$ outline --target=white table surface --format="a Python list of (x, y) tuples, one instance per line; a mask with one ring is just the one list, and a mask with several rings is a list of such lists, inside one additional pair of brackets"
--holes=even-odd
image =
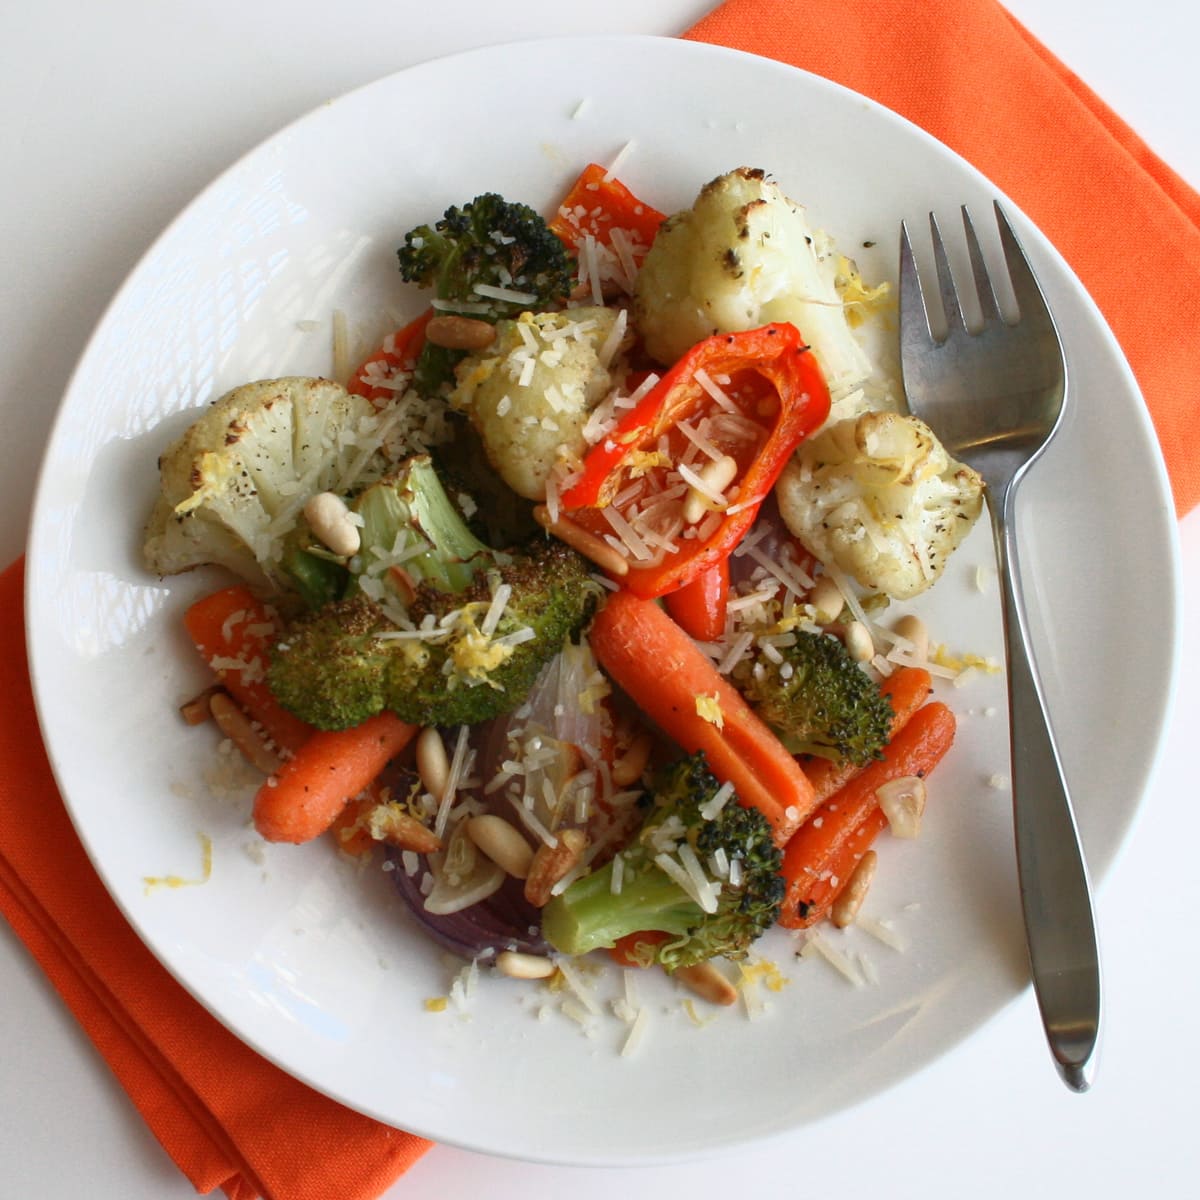
[[(209, 179), (251, 146), (324, 99), (418, 61), (466, 47), (543, 33), (678, 32), (710, 8), (706, 0), (522, 0), (506, 5), (470, 0), (434, 5), (414, 0), (345, 0), (323, 6), (225, 0), (44, 0), (8, 7), (0, 49), (0, 215), (3, 279), (0, 295), (0, 564), (23, 549), (36, 465), (69, 372), (111, 293), (163, 226)], [(1200, 806), (1192, 757), (1200, 705), (1193, 682), (1200, 659), (1200, 629), (1194, 621), (1184, 632), (1184, 678), (1160, 763), (1141, 818), (1098, 897), (1106, 977), (1106, 1034), (1097, 1087), (1085, 1097), (1067, 1093), (1049, 1063), (1031, 995), (1027, 993), (970, 1041), (902, 1085), (857, 1108), (783, 1139), (704, 1163), (619, 1171), (543, 1167), (436, 1146), (387, 1196), (412, 1200), (470, 1195), (496, 1200), (568, 1193), (576, 1200), (618, 1194), (630, 1200), (672, 1193), (700, 1198), (749, 1193), (913, 1197), (936, 1200), (1085, 1196), (1095, 1200), (1147, 1193), (1190, 1194), (1200, 1165), (1190, 1076), (1200, 1065), (1200, 984), (1193, 915), (1200, 910)], [(0, 1198), (182, 1200), (192, 1194), (9, 928), (0, 926)], [(1195, 47), (1200, 44), (1200, 6), (1178, 0), (1014, 0), (1008, 6), (1194, 184), (1200, 186), (1200, 138), (1195, 121)], [(1194, 613), (1200, 600), (1199, 511), (1181, 524), (1185, 598)]]

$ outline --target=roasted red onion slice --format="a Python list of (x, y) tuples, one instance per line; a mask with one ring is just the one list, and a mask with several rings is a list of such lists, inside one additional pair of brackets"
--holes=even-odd
[(420, 885), (427, 868), (422, 857), (412, 877), (405, 872), (401, 852), (389, 849), (388, 858), (394, 865), (392, 873), (399, 892), (416, 921), (437, 943), (453, 953), (469, 959), (492, 955), (503, 950), (513, 950), (535, 954), (545, 954), (549, 949), (540, 934), (540, 918), (538, 910), (525, 901), (522, 882), (510, 878), (489, 898), (455, 913), (436, 916), (425, 909)]
[[(597, 665), (589, 652), (574, 646), (547, 665), (522, 706), (516, 712), (472, 729), (472, 744), (476, 751), (473, 773), (481, 784), (470, 796), (479, 811), (490, 811), (510, 821), (517, 821), (512, 805), (505, 797), (503, 788), (487, 790), (487, 784), (514, 755), (512, 739), (531, 733), (541, 734), (543, 747), (553, 746), (564, 759), (539, 766), (552, 778), (564, 780), (576, 770), (583, 746), (595, 753), (604, 740), (603, 722), (606, 718), (601, 704), (581, 705), (581, 699), (595, 684)], [(548, 952), (540, 934), (540, 912), (524, 900), (522, 881), (508, 878), (495, 893), (457, 912), (440, 914), (427, 911), (421, 882), (430, 868), (424, 858), (417, 858), (417, 866), (411, 875), (406, 871), (402, 852), (388, 851), (398, 889), (417, 922), (442, 946), (469, 959), (509, 949), (533, 954)]]

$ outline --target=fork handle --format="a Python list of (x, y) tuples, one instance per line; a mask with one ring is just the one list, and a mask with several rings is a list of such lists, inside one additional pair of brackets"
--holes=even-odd
[(1033, 982), (1046, 1036), (1061, 1077), (1072, 1090), (1083, 1092), (1093, 1083), (1101, 1013), (1100, 961), (1089, 881), (1067, 786), (1030, 653), (1028, 626), (1021, 591), (1013, 512), (1014, 485), (1008, 485), (1000, 504), (989, 503), (997, 550), (1008, 667), (1013, 806), (1019, 883)]

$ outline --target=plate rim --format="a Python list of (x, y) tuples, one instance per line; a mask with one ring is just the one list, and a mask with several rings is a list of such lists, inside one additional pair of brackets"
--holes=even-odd
[[(1119, 356), (1129, 390), (1143, 402), (1133, 410), (1148, 443), (1154, 447), (1155, 482), (1160, 502), (1165, 498), (1171, 515), (1164, 524), (1170, 579), (1171, 657), (1161, 716), (1157, 720), (1153, 747), (1147, 755), (1142, 790), (1115, 842), (1117, 846), (1099, 875), (1101, 884), (1131, 839), (1159, 763), (1168, 725), (1166, 718), (1179, 685), (1181, 662), (1182, 588), (1178, 528), (1170, 505), (1171, 489), (1156, 434), (1135, 377), (1103, 315), (1070, 266), (1026, 213), (972, 165), (938, 139), (881, 103), (807, 70), (766, 57), (703, 42), (646, 34), (603, 34), (599, 35), (560, 35), (495, 43), (432, 58), (363, 83), (289, 121), (236, 158), (190, 199), (150, 242), (118, 286), (92, 330), (67, 383), (51, 426), (37, 476), (27, 542), (28, 561), (25, 579), (25, 626), (35, 704), (55, 779), (72, 822), (106, 890), (159, 963), (206, 1009), (249, 1046), (288, 1073), (347, 1106), (367, 1111), (285, 1062), (246, 1036), (211, 1008), (144, 935), (140, 923), (111, 886), (73, 807), (48, 721), (38, 663), (42, 653), (40, 590), (45, 588), (43, 557), (36, 553), (46, 515), (45, 495), (53, 485), (49, 475), (69, 415), (66, 409), (99, 350), (100, 335), (120, 304), (177, 229), (216, 192), (297, 129), (349, 99), (403, 77), (476, 58), (490, 58), (530, 47), (548, 49), (604, 43), (652, 43), (689, 54), (746, 59), (783, 75), (799, 75), (821, 88), (833, 89), (882, 113), (971, 171), (1004, 199), (1069, 274), (1076, 292)], [(611, 1166), (614, 1162), (665, 1163), (697, 1158), (695, 1149), (622, 1159), (603, 1154), (593, 1158), (533, 1158), (488, 1145), (483, 1152), (530, 1161)], [(931, 1058), (922, 1061), (922, 1071), (994, 1018), (1028, 989), (1027, 983)], [(913, 1072), (897, 1075), (858, 1100), (836, 1108), (831, 1117), (902, 1085)], [(476, 1150), (479, 1143), (458, 1141), (441, 1130), (423, 1135)], [(746, 1143), (746, 1136), (731, 1138), (729, 1146)], [(390, 1122), (393, 1118), (370, 1111), (378, 1119)], [(763, 1135), (769, 1137), (785, 1133), (783, 1128)]]

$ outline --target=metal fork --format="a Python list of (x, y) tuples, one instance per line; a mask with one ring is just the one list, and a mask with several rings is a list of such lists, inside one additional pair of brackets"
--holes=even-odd
[(1058, 429), (1068, 394), (1066, 366), (1058, 333), (1035, 276), (1001, 207), (995, 204), (996, 220), (1020, 317), (1013, 324), (1004, 321), (967, 208), (961, 209), (967, 248), (983, 327), (968, 329), (937, 221), (930, 215), (936, 276), (947, 332), (936, 338), (927, 295), (920, 281), (906, 224), (901, 227), (900, 324), (903, 382), (910, 410), (936, 432), (950, 453), (981, 473), (992, 524), (1001, 590), (1009, 686), (1010, 744), (1017, 865), (1033, 982), (1048, 1042), (1061, 1076), (1071, 1089), (1084, 1092), (1093, 1082), (1101, 1003), (1099, 956), (1088, 878), (1065, 780), (1030, 651), (1029, 631), (1022, 597), (1014, 508), (1018, 484)]

